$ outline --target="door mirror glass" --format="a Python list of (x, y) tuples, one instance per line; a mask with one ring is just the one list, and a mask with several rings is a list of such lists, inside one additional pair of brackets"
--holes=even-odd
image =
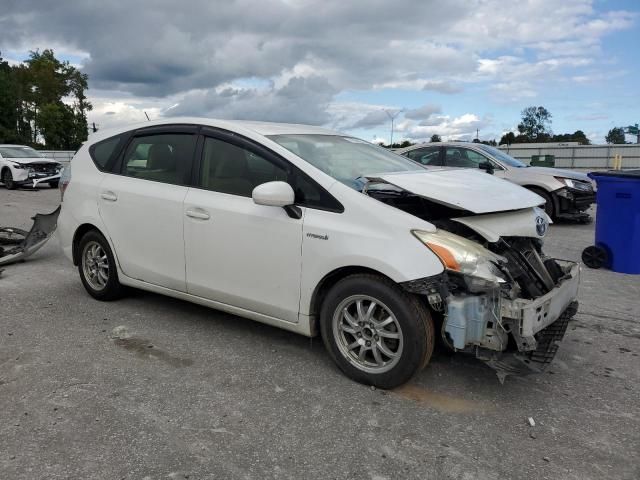
[(493, 164), (489, 161), (485, 161), (477, 165), (479, 168), (486, 171), (487, 173), (492, 174), (493, 174), (495, 169), (494, 168)]
[(284, 207), (294, 204), (294, 200), (295, 196), (292, 188), (288, 183), (281, 181), (271, 181), (259, 185), (252, 190), (252, 197), (255, 204), (267, 206)]

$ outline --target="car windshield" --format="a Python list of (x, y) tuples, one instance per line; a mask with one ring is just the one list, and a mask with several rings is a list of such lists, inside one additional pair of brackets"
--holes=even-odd
[(37, 151), (30, 147), (24, 146), (0, 146), (0, 154), (4, 158), (36, 158), (41, 156)]
[(390, 152), (380, 147), (356, 138), (334, 135), (304, 134), (290, 134), (286, 135), (272, 135), (267, 137), (337, 180), (360, 191), (366, 182), (362, 177), (371, 175), (405, 171), (425, 171), (423, 167), (410, 160)]
[(475, 146), (479, 148), (488, 153), (498, 160), (510, 166), (518, 168), (523, 168), (530, 166), (514, 158), (500, 150), (491, 146), (482, 144), (476, 144)]

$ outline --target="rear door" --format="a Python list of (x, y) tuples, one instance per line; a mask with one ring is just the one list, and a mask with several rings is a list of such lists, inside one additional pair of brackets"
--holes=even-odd
[(183, 203), (187, 194), (197, 137), (197, 126), (176, 126), (149, 127), (135, 132), (114, 166), (111, 174), (106, 174), (99, 187), (98, 198), (100, 214), (115, 248), (119, 264), (124, 274), (132, 278), (179, 291), (186, 291), (183, 225)]

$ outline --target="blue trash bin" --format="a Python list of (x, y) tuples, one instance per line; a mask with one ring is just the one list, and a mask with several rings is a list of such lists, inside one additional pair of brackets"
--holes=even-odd
[(583, 251), (583, 262), (593, 268), (606, 267), (616, 272), (632, 274), (640, 274), (640, 170), (622, 171), (593, 172), (588, 175), (597, 182), (597, 195), (596, 200), (597, 206), (595, 240), (595, 246), (589, 247)]

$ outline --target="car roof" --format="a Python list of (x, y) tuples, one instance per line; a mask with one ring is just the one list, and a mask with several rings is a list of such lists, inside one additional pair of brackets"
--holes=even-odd
[(254, 121), (240, 120), (228, 120), (194, 117), (168, 117), (162, 119), (136, 123), (116, 128), (101, 130), (89, 137), (88, 142), (91, 143), (121, 133), (146, 127), (179, 124), (188, 124), (208, 126), (216, 128), (227, 129), (239, 132), (250, 132), (264, 136), (270, 135), (299, 134), (334, 135), (343, 135), (338, 132), (320, 127), (309, 125)]
[(446, 142), (425, 142), (407, 147), (402, 148), (394, 150), (395, 153), (400, 154), (414, 150), (420, 148), (430, 147), (445, 146), (454, 146), (470, 148), (478, 148), (478, 145), (484, 145), (480, 143), (468, 142), (462, 142), (448, 141)]

